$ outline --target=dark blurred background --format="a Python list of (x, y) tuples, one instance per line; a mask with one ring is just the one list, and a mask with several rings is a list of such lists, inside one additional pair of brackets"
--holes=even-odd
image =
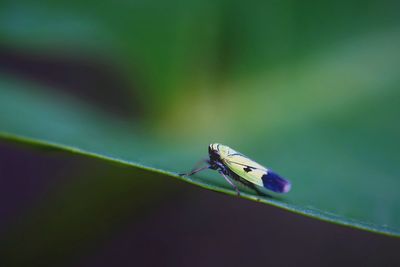
[[(399, 107), (400, 63), (400, 1), (343, 1), (327, 2), (299, 1), (160, 1), (90, 1), (1, 1), (0, 6), (0, 76), (44, 87), (44, 94), (60, 96), (75, 100), (115, 119), (131, 125), (162, 143), (193, 143), (196, 152), (206, 150), (199, 145), (214, 140), (231, 140), (257, 155), (269, 150), (262, 159), (286, 171), (297, 183), (297, 190), (292, 195), (299, 204), (310, 204), (346, 216), (399, 225), (398, 196)], [(270, 206), (213, 192), (158, 174), (39, 146), (0, 140), (0, 266), (300, 266), (396, 266), (400, 264), (399, 239), (323, 222), (295, 214)], [(191, 153), (187, 160), (161, 161), (175, 156), (165, 151), (152, 161), (177, 172), (195, 160), (199, 153)], [(356, 211), (346, 208), (348, 194), (355, 194), (355, 203), (372, 200)], [(0, 114), (0, 122), (5, 125), (21, 114)], [(335, 193), (331, 188), (336, 182), (343, 191)], [(143, 161), (153, 158), (150, 152)], [(0, 98), (8, 99), (2, 90)], [(377, 177), (382, 180), (376, 188)]]

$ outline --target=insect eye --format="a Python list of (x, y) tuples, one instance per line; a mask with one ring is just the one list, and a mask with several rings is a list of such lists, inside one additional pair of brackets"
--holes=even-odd
[(220, 157), (218, 153), (216, 153), (218, 152), (212, 149), (210, 149), (209, 152), (209, 156), (211, 160), (218, 160)]

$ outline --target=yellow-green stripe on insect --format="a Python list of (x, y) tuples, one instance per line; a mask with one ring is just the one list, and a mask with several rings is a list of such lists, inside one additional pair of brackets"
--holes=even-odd
[(256, 191), (259, 194), (263, 195), (256, 186), (260, 186), (268, 189), (274, 192), (281, 193), (286, 193), (290, 191), (291, 187), (291, 183), (274, 172), (261, 165), (238, 152), (226, 146), (217, 143), (209, 144), (209, 159), (205, 160), (208, 165), (197, 169), (195, 169), (185, 175), (189, 176), (204, 170), (209, 169), (217, 170), (236, 191), (238, 195), (240, 195), (240, 191), (230, 178), (240, 182)]

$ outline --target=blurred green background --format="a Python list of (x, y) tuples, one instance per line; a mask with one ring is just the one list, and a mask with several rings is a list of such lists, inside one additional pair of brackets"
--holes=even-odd
[[(399, 241), (334, 226), (315, 226), (322, 224), (263, 205), (214, 195), (170, 179), (166, 175), (189, 170), (197, 160), (206, 157), (208, 143), (220, 142), (233, 147), (289, 178), (293, 184), (292, 193), (266, 202), (311, 215), (396, 236), (400, 235), (399, 123), (400, 107), (400, 22), (398, 1), (337, 1), (333, 2), (291, 1), (152, 1), (39, 1), (1, 1), (0, 6), (0, 131), (2, 137), (26, 142), (34, 140), (67, 150), (161, 170), (165, 174), (120, 165), (40, 148), (28, 152), (30, 147), (3, 142), (2, 182), (4, 219), (3, 232), (8, 264), (22, 265), (31, 263), (68, 266), (81, 261), (83, 265), (101, 266), (101, 256), (126, 260), (139, 254), (145, 259), (150, 252), (137, 244), (156, 244), (161, 263), (177, 266), (201, 257), (194, 252), (204, 247), (207, 242), (217, 242), (213, 249), (223, 251), (219, 257), (212, 251), (204, 252), (203, 264), (224, 265), (229, 250), (251, 252), (244, 244), (231, 248), (229, 235), (237, 235), (246, 245), (254, 240), (255, 246), (271, 250), (285, 258), (283, 242), (294, 242), (289, 250), (297, 261), (307, 263), (295, 246), (313, 249), (321, 246), (320, 255), (331, 255), (330, 251), (340, 244), (345, 250), (330, 257), (332, 266), (345, 259), (367, 264), (396, 262), (395, 255), (388, 256)], [(217, 214), (224, 213), (227, 206), (239, 206), (230, 219), (237, 220), (235, 229), (227, 227), (223, 216), (215, 220), (220, 235), (209, 235), (216, 214), (205, 212), (209, 204)], [(193, 181), (220, 191), (231, 189), (218, 175), (208, 172), (194, 177)], [(171, 225), (166, 229), (176, 234), (139, 234), (142, 221), (152, 220), (147, 232), (158, 228), (166, 217)], [(182, 243), (199, 244), (189, 247), (188, 256), (180, 261), (174, 252), (182, 248)], [(25, 161), (18, 161), (21, 153), (30, 153), (25, 160), (32, 166), (21, 173), (12, 170), (25, 167)], [(302, 244), (307, 235), (298, 232), (322, 236), (314, 243)], [(198, 205), (199, 213), (191, 211), (190, 204), (204, 198), (207, 205)], [(366, 252), (378, 250), (377, 254), (368, 261), (354, 247)], [(112, 241), (115, 236), (128, 235), (133, 230), (131, 241)], [(135, 247), (137, 251), (115, 252), (122, 245)], [(274, 232), (285, 232), (287, 228), (293, 229), (282, 241)], [(173, 210), (182, 202), (189, 206), (176, 209), (188, 216), (178, 216)], [(349, 236), (341, 241), (332, 237), (336, 232)], [(260, 235), (252, 236), (248, 231), (260, 228)], [(271, 234), (274, 244), (263, 244)], [(322, 256), (309, 264), (321, 265)], [(24, 208), (12, 205), (18, 198)], [(245, 261), (241, 256), (236, 262), (239, 267)], [(27, 184), (23, 177), (36, 177)], [(255, 256), (254, 265), (264, 261)], [(44, 162), (61, 162), (51, 167)], [(181, 240), (177, 235), (194, 236)], [(363, 243), (370, 239), (374, 241), (368, 246)], [(274, 264), (281, 259), (268, 259)]]

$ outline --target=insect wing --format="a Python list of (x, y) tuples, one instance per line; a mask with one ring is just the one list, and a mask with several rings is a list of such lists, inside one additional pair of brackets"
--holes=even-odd
[(267, 169), (261, 165), (244, 156), (240, 154), (235, 154), (227, 157), (223, 159), (223, 163), (233, 172), (248, 181), (259, 186), (264, 186), (263, 184), (262, 177), (267, 173)]
[(256, 185), (261, 186), (278, 193), (286, 193), (290, 191), (291, 187), (291, 183), (277, 174), (272, 171), (267, 169), (261, 165), (244, 156), (240, 154), (232, 154), (234, 155), (229, 155), (223, 159), (223, 163), (232, 171), (241, 177), (252, 183)]

